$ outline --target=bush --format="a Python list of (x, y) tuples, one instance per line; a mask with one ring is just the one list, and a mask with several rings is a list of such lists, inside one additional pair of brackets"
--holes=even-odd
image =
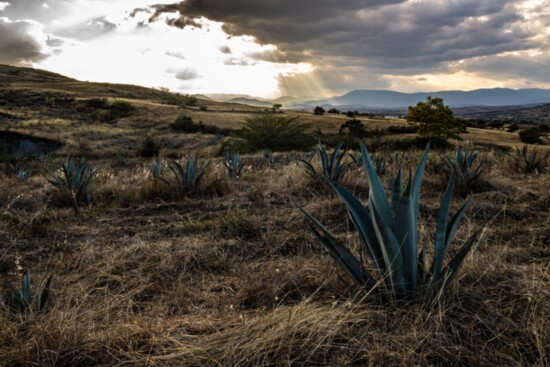
[(184, 115), (180, 115), (176, 120), (171, 126), (173, 130), (181, 132), (190, 133), (197, 133), (218, 134), (227, 136), (231, 133), (231, 129), (227, 129), (219, 128), (215, 126), (211, 125), (204, 125), (202, 121), (197, 124), (195, 124), (190, 116)]
[(517, 123), (512, 123), (514, 124), (509, 125), (507, 129), (507, 132), (513, 133), (514, 132), (520, 129), (519, 128), (519, 127)]
[(368, 131), (361, 120), (358, 120), (354, 118), (350, 120), (348, 120), (340, 126), (339, 132), (340, 134), (345, 130), (347, 130), (349, 136), (350, 135), (354, 137), (361, 138), (367, 137)]
[(159, 143), (154, 139), (150, 136), (146, 136), (142, 141), (138, 150), (138, 152), (139, 156), (147, 158), (157, 157), (160, 153), (161, 148)]
[(314, 114), (317, 115), (322, 115), (326, 112), (324, 108), (319, 106), (316, 106), (314, 110)]
[(524, 129), (519, 132), (519, 137), (522, 142), (528, 144), (541, 144), (542, 142), (541, 138), (543, 135), (543, 131), (537, 127), (533, 127), (533, 128)]
[(419, 129), (419, 135), (423, 137), (431, 137), (446, 140), (450, 138), (460, 139), (460, 133), (466, 132), (467, 123), (464, 119), (455, 118), (452, 110), (443, 103), (443, 99), (428, 97), (426, 102), (418, 102), (416, 106), (409, 106), (408, 113), (404, 118), (408, 121), (418, 123)]
[(111, 114), (110, 112), (111, 117), (115, 118), (119, 118), (128, 117), (135, 109), (135, 107), (130, 103), (126, 101), (116, 101), (111, 104), (110, 109)]
[(180, 115), (171, 126), (173, 130), (184, 132), (196, 132), (197, 128), (193, 121), (193, 119), (189, 116), (184, 115)]
[(299, 122), (297, 117), (289, 117), (269, 112), (257, 114), (252, 117), (246, 119), (242, 128), (236, 131), (236, 135), (246, 140), (243, 146), (239, 147), (239, 151), (254, 151), (263, 150), (267, 148), (273, 151), (304, 150), (308, 149), (315, 144), (315, 138), (305, 132), (311, 125)]
[(85, 106), (89, 108), (100, 109), (105, 109), (109, 107), (109, 103), (107, 99), (105, 98), (93, 98), (91, 99), (90, 99), (85, 102)]

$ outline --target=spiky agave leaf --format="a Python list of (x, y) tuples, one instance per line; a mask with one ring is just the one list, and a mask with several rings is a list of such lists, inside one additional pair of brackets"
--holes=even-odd
[(308, 224), (310, 228), (315, 235), (321, 242), (327, 250), (331, 256), (354, 281), (357, 285), (362, 287), (373, 288), (376, 284), (374, 279), (367, 270), (364, 269), (362, 262), (353, 255), (349, 249), (338, 240), (316, 219), (308, 212), (296, 202), (295, 203), (300, 211), (305, 215), (308, 220)]
[(50, 290), (50, 286), (53, 274), (50, 274), (45, 283), (45, 284), (40, 287), (38, 291), (37, 298), (36, 303), (37, 301), (36, 311), (41, 313), (44, 309), (47, 302), (49, 298)]

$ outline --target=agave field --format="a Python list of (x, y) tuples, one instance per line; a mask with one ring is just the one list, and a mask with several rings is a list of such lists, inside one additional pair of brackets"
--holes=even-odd
[(342, 366), (346, 365), (485, 366), (542, 366), (550, 364), (550, 177), (548, 156), (532, 146), (519, 146), (509, 152), (471, 147), (448, 150), (423, 149), (370, 151), (367, 143), (358, 151), (346, 150), (344, 143), (329, 148), (322, 143), (312, 152), (273, 152), (269, 149), (255, 154), (240, 154), (235, 149), (217, 157), (190, 150), (177, 157), (140, 158), (119, 156), (97, 159), (53, 155), (27, 158), (5, 164), (1, 172), (0, 271), (0, 366)]

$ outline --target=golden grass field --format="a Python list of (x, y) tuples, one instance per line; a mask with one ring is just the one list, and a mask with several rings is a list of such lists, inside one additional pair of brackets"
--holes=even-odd
[[(54, 106), (20, 107), (0, 106), (0, 112), (16, 117), (3, 120), (1, 129), (59, 140), (65, 143), (45, 164), (29, 158), (22, 163), (31, 171), (31, 177), (22, 183), (4, 162), (0, 171), (0, 286), (18, 282), (24, 270), (31, 270), (33, 287), (52, 273), (51, 296), (45, 312), (21, 314), (0, 310), (0, 366), (511, 366), (545, 366), (550, 364), (550, 178), (547, 159), (543, 170), (527, 175), (515, 169), (513, 157), (494, 147), (520, 146), (517, 134), (502, 131), (470, 129), (461, 143), (479, 151), (485, 170), (470, 194), (471, 203), (451, 253), (473, 232), (482, 228), (482, 236), (466, 260), (455, 285), (436, 301), (422, 300), (406, 307), (385, 302), (374, 295), (351, 291), (343, 284), (344, 276), (312, 234), (293, 200), (297, 200), (349, 246), (355, 249), (359, 241), (342, 203), (323, 181), (312, 178), (297, 161), (304, 152), (275, 153), (276, 167), (270, 167), (261, 153), (243, 156), (245, 167), (241, 178), (230, 180), (218, 155), (221, 143), (204, 134), (178, 134), (168, 127), (182, 112), (211, 125), (236, 128), (257, 108), (202, 101), (208, 109), (184, 108), (158, 103), (154, 92), (132, 87), (92, 85), (88, 96), (80, 83), (50, 81), (46, 89), (74, 93), (77, 98), (103, 97), (104, 87), (139, 96), (125, 98), (138, 108), (131, 116), (109, 123), (94, 121)], [(203, 159), (212, 161), (197, 194), (178, 196), (173, 187), (155, 181), (151, 176), (151, 159), (138, 157), (135, 151), (146, 134), (152, 136), (162, 144), (161, 156), (201, 150)], [(93, 201), (76, 215), (68, 202), (46, 181), (45, 168), (54, 167), (57, 157), (86, 155), (99, 172), (93, 187)], [(432, 244), (438, 205), (446, 184), (440, 161), (454, 153), (432, 151), (423, 185), (420, 210), (420, 240)], [(335, 133), (346, 117), (287, 111), (317, 125), (326, 134)], [(352, 168), (345, 176), (342, 184), (366, 202), (369, 187), (362, 168)], [(391, 162), (383, 181), (396, 174), (395, 152), (381, 149), (373, 154)], [(367, 126), (380, 128), (407, 124), (402, 120), (365, 119)], [(405, 173), (416, 166), (421, 151), (403, 151)], [(37, 88), (44, 84), (39, 75), (29, 75), (38, 80), (9, 88)], [(466, 200), (458, 195), (452, 201), (455, 210)], [(401, 139), (401, 134), (381, 139)]]

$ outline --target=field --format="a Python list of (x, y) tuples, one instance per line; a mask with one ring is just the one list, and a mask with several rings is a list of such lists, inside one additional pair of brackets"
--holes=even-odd
[[(176, 132), (169, 126), (182, 113), (208, 125), (234, 129), (260, 109), (199, 99), (197, 107), (169, 104), (170, 94), (128, 86), (98, 85), (36, 75), (22, 69), (2, 69), (6, 76), (19, 70), (17, 82), (0, 74), (5, 95), (37, 93), (40, 97), (25, 105), (0, 104), (1, 130), (57, 140), (64, 144), (48, 156), (19, 161), (31, 175), (23, 181), (6, 158), (0, 172), (0, 275), (4, 291), (7, 283), (18, 284), (25, 269), (31, 272), (33, 290), (52, 273), (51, 296), (43, 313), (0, 311), (0, 366), (397, 366), (544, 366), (550, 363), (550, 180), (547, 160), (534, 173), (521, 173), (508, 149), (521, 145), (515, 132), (471, 129), (458, 144), (477, 150), (484, 165), (481, 177), (470, 190), (471, 203), (451, 251), (453, 255), (468, 236), (481, 228), (482, 235), (465, 261), (455, 284), (439, 298), (402, 306), (383, 299), (375, 292), (356, 291), (346, 286), (346, 278), (313, 235), (293, 201), (299, 202), (352, 249), (360, 242), (343, 204), (324, 181), (310, 176), (297, 160), (309, 152), (276, 152), (271, 165), (261, 153), (243, 155), (244, 169), (240, 178), (229, 178), (220, 155), (231, 138)], [(185, 157), (190, 152), (200, 152), (203, 162), (211, 162), (198, 189), (190, 195), (178, 194), (168, 168), (163, 174), (169, 185), (152, 177), (152, 159), (138, 156), (139, 148), (147, 134), (162, 146), (161, 157)], [(76, 214), (71, 202), (48, 182), (47, 170), (55, 171), (58, 158), (84, 155), (98, 172), (91, 191), (93, 200)], [(442, 162), (454, 152), (432, 150), (430, 156), (420, 198), (420, 241), (432, 247), (439, 203), (446, 185)], [(408, 134), (367, 138), (367, 146), (378, 146), (373, 156), (384, 158), (389, 165), (382, 177), (384, 182), (398, 172), (398, 152), (406, 174), (419, 162), (421, 150), (410, 148), (397, 152), (386, 149), (380, 142), (408, 138)], [(136, 109), (128, 116), (106, 121), (82, 107), (89, 98), (130, 101)], [(326, 135), (334, 134), (346, 117), (337, 115), (313, 116), (310, 112), (284, 112), (312, 123)], [(351, 166), (341, 183), (366, 203), (369, 188), (364, 169)], [(379, 118), (363, 120), (371, 130), (406, 125), (405, 121)], [(77, 101), (63, 106), (62, 99), (45, 101), (55, 95), (69, 96)], [(451, 205), (456, 210), (466, 199), (456, 194)], [(540, 155), (549, 146), (539, 146)]]

